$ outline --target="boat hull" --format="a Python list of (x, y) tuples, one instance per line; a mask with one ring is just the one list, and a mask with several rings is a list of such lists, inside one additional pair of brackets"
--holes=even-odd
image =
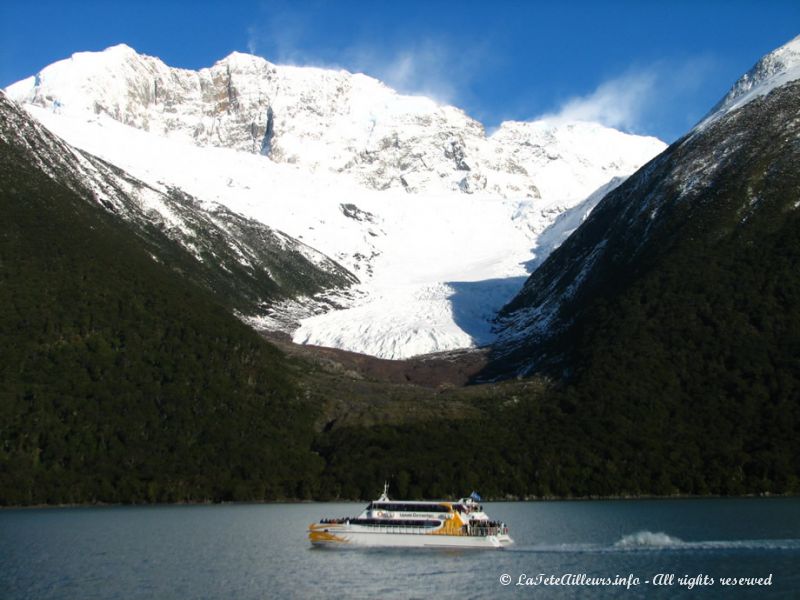
[(377, 531), (370, 531), (365, 528), (354, 529), (345, 526), (335, 527), (314, 524), (309, 529), (309, 539), (312, 545), (319, 547), (390, 547), (413, 548), (450, 548), (473, 549), (500, 549), (513, 545), (513, 540), (506, 534), (481, 536), (453, 535), (430, 533), (408, 533)]

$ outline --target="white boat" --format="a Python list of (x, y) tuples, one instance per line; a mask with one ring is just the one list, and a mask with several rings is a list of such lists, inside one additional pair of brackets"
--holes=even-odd
[(388, 485), (386, 485), (382, 495), (366, 507), (359, 516), (351, 518), (327, 518), (311, 524), (308, 530), (309, 539), (313, 546), (342, 547), (347, 546), (488, 549), (500, 549), (513, 544), (505, 523), (490, 520), (479, 503), (480, 497), (474, 493), (469, 497), (454, 501), (393, 501), (388, 496)]

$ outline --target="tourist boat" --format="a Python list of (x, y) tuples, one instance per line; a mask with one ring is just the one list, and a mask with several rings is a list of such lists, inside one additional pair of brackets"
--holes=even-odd
[(479, 503), (481, 499), (476, 493), (456, 501), (393, 501), (388, 496), (388, 484), (379, 498), (370, 503), (357, 518), (327, 518), (311, 524), (308, 530), (309, 539), (313, 546), (336, 547), (340, 546), (453, 548), (476, 549), (500, 549), (513, 544), (505, 523), (490, 520)]

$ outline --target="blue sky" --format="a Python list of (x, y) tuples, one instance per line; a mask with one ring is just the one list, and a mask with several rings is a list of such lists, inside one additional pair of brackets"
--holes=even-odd
[(4, 0), (0, 6), (0, 86), (8, 85), (76, 51), (101, 49), (123, 41), (140, 52), (161, 57), (167, 64), (188, 68), (207, 67), (234, 50), (257, 53), (273, 62), (338, 67), (370, 74), (405, 92), (427, 94), (460, 107), (491, 128), (508, 119), (526, 120), (553, 113), (595, 120), (629, 131), (651, 134), (670, 142), (691, 127), (760, 56), (800, 34), (800, 1), (608, 1), (604, 2), (470, 1), (263, 1), (246, 2), (147, 0), (137, 2), (70, 0)]

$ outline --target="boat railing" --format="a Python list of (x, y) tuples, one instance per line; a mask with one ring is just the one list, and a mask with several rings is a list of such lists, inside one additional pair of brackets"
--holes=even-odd
[(493, 526), (477, 526), (471, 525), (466, 528), (465, 534), (469, 536), (484, 537), (502, 535), (508, 535), (508, 527), (503, 525)]

